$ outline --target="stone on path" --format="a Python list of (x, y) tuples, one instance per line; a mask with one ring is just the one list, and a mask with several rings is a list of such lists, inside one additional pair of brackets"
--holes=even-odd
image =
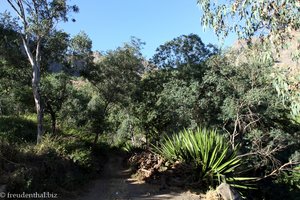
[(242, 199), (238, 192), (232, 188), (229, 184), (225, 183), (223, 183), (219, 185), (216, 189), (217, 193), (221, 195), (224, 200), (242, 200)]

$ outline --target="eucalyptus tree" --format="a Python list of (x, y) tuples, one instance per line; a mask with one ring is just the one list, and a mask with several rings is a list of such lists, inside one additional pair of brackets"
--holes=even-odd
[[(260, 42), (265, 46), (261, 46), (266, 50), (260, 55), (256, 55), (259, 57), (273, 57), (275, 49), (278, 58), (280, 56), (282, 49), (292, 46), (294, 47), (290, 49), (290, 60), (299, 60), (300, 56), (300, 43), (298, 39), (297, 33), (300, 29), (300, 4), (299, 0), (284, 0), (278, 1), (262, 0), (258, 1), (240, 0), (230, 0), (215, 2), (217, 1), (205, 0), (197, 0), (198, 3), (203, 11), (202, 20), (202, 25), (213, 28), (217, 35), (224, 38), (231, 32), (236, 33), (240, 39), (246, 39), (249, 45), (258, 39), (252, 40), (253, 37), (260, 38)], [(300, 75), (299, 70), (296, 71), (298, 72), (287, 75), (289, 73), (284, 72), (280, 72), (273, 77), (275, 86), (284, 103), (287, 99), (293, 99), (289, 107), (292, 116), (299, 116), (300, 112), (300, 91), (299, 87)], [(284, 71), (291, 71), (291, 68), (298, 68), (298, 63), (295, 61), (295, 67), (291, 67), (290, 63), (286, 63)]]
[(18, 26), (17, 30), (22, 41), (23, 46), (29, 61), (32, 68), (32, 86), (33, 94), (37, 115), (37, 143), (41, 142), (41, 138), (43, 133), (43, 111), (40, 90), (41, 68), (42, 55), (41, 52), (41, 46), (43, 41), (50, 32), (54, 30), (58, 22), (66, 22), (68, 19), (68, 13), (71, 11), (78, 12), (78, 6), (68, 6), (66, 0), (50, 0), (52, 1), (44, 0), (7, 0), (8, 3), (15, 12), (19, 20)]
[(261, 61), (256, 57), (264, 51), (257, 45), (253, 45), (253, 49), (246, 49), (241, 52), (234, 50), (213, 57), (207, 62), (208, 68), (202, 82), (200, 87), (203, 92), (199, 94), (198, 108), (199, 116), (203, 118), (201, 124), (205, 124), (219, 128), (228, 134), (232, 148), (240, 147), (240, 152), (248, 165), (253, 169), (253, 174), (257, 173), (258, 176), (269, 177), (276, 178), (277, 175), (284, 170), (292, 170), (295, 166), (299, 165), (299, 159), (298, 155), (299, 147), (299, 125), (291, 121), (289, 117), (288, 109), (284, 107), (272, 84), (273, 78), (269, 75), (274, 73), (273, 60)]
[(267, 36), (267, 37), (271, 42), (279, 47), (284, 44), (285, 40), (289, 37), (292, 30), (298, 31), (300, 27), (300, 2), (297, 0), (286, 0), (278, 1), (262, 0), (258, 1), (238, 0), (228, 1), (230, 0), (216, 2), (209, 0), (197, 0), (198, 3), (203, 11), (202, 20), (202, 24), (213, 28), (217, 35), (227, 36), (229, 32), (233, 31), (238, 34), (239, 37), (244, 38), (248, 38), (255, 35)]

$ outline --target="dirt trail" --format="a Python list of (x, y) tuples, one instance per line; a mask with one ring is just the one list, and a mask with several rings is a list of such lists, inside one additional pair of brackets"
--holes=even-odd
[(105, 166), (102, 177), (101, 179), (96, 180), (90, 189), (86, 193), (81, 195), (77, 200), (140, 200), (138, 199), (145, 200), (200, 200), (199, 196), (187, 191), (187, 192), (174, 191), (169, 189), (160, 190), (159, 185), (153, 185), (138, 181), (134, 179), (130, 178), (130, 170), (125, 168), (123, 165), (123, 159), (121, 156), (117, 156), (113, 155), (108, 161)]

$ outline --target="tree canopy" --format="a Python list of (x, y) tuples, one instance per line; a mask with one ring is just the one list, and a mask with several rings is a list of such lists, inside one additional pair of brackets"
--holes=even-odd
[(229, 32), (233, 32), (237, 33), (239, 37), (248, 39), (249, 37), (256, 36), (267, 37), (277, 48), (282, 46), (287, 39), (291, 36), (291, 31), (297, 31), (300, 27), (300, 4), (298, 0), (288, 0), (278, 1), (262, 0), (258, 1), (238, 0), (231, 1), (227, 0), (219, 3), (209, 0), (197, 0), (198, 3), (203, 11), (202, 20), (202, 25), (205, 27), (212, 27), (218, 36), (227, 36)]
[(189, 66), (198, 65), (204, 61), (210, 56), (217, 52), (217, 48), (210, 44), (208, 45), (204, 44), (199, 36), (195, 34), (191, 34), (187, 35), (182, 35), (169, 41), (164, 44), (159, 46), (156, 50), (156, 52), (153, 57), (152, 61), (157, 67), (164, 68), (181, 68), (184, 66)]

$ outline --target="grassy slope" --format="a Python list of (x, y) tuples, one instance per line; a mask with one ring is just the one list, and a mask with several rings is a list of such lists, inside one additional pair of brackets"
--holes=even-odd
[[(100, 171), (106, 157), (104, 153), (108, 147), (102, 144), (93, 145), (89, 135), (79, 131), (74, 131), (68, 134), (61, 132), (55, 136), (48, 135), (46, 134), (42, 143), (35, 146), (35, 140), (36, 124), (34, 115), (18, 117), (6, 116), (0, 116), (0, 185), (5, 184), (10, 192), (27, 192), (52, 191), (61, 194), (73, 191), (84, 183)], [(46, 131), (49, 130), (46, 126)]]

